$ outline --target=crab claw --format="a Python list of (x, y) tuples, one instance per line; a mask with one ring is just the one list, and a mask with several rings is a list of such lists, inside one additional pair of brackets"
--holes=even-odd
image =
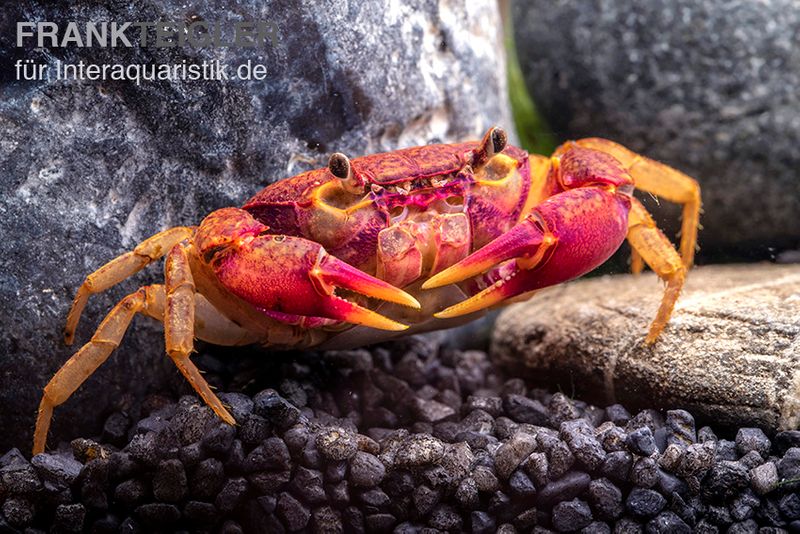
[(367, 274), (328, 254), (320, 244), (302, 238), (258, 233), (254, 236), (243, 236), (217, 252), (209, 261), (220, 282), (231, 292), (265, 313), (273, 312), (300, 316), (325, 318), (387, 330), (405, 330), (407, 326), (342, 298), (335, 293), (338, 288), (418, 309), (420, 305), (413, 297), (400, 289)]
[(402, 290), (386, 282), (372, 276), (338, 259), (322, 250), (321, 258), (310, 274), (313, 283), (318, 284), (318, 288), (327, 295), (332, 295), (335, 287), (347, 289), (369, 297), (391, 302), (416, 309), (420, 309), (420, 304), (414, 297)]
[(517, 259), (513, 265), (498, 268), (497, 273), (501, 278), (479, 293), (434, 315), (439, 318), (451, 318), (481, 310), (531, 290), (528, 271), (540, 263), (547, 252), (555, 242), (555, 238), (544, 230), (543, 226), (532, 218), (527, 218), (518, 225), (466, 258), (430, 278), (422, 285), (422, 289), (428, 289), (459, 282), (487, 271), (508, 260)]

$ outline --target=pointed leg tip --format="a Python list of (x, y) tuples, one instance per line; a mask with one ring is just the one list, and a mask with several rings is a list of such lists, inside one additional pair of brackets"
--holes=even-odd
[(658, 339), (660, 335), (660, 331), (656, 333), (650, 333), (646, 336), (645, 341), (645, 346), (650, 347), (654, 346)]
[(226, 410), (223, 414), (219, 414), (221, 419), (226, 423), (232, 426), (236, 426), (237, 422), (231, 414)]

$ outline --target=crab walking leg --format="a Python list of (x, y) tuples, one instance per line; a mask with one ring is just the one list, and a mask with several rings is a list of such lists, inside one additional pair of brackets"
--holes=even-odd
[(43, 452), (54, 408), (67, 400), (80, 386), (109, 356), (118, 346), (132, 319), (138, 313), (157, 314), (159, 306), (158, 301), (160, 288), (156, 286), (146, 286), (125, 297), (112, 309), (101, 323), (90, 340), (80, 349), (58, 370), (45, 387), (40, 405), (35, 428), (33, 454), (37, 454)]
[(637, 250), (632, 248), (631, 251), (631, 273), (638, 275), (643, 271), (644, 267), (644, 261), (641, 255)]
[(152, 262), (160, 258), (175, 245), (190, 236), (194, 231), (194, 227), (174, 227), (154, 235), (142, 242), (131, 251), (115, 258), (87, 276), (75, 295), (64, 329), (65, 343), (69, 346), (74, 340), (74, 335), (82, 312), (91, 294), (99, 293), (104, 291), (141, 270)]
[(629, 213), (629, 226), (627, 238), (633, 249), (637, 251), (650, 268), (662, 279), (666, 282), (666, 288), (655, 319), (652, 323), (645, 341), (649, 345), (655, 342), (669, 320), (685, 279), (686, 269), (680, 257), (672, 244), (656, 226), (654, 221), (643, 205), (637, 199), (632, 199), (631, 209)]
[(173, 247), (167, 256), (165, 264), (165, 276), (166, 304), (164, 314), (164, 325), (166, 352), (193, 388), (221, 419), (231, 425), (235, 424), (235, 420), (213, 391), (198, 369), (191, 361), (189, 357), (193, 349), (195, 326), (195, 287), (185, 248), (181, 243)]
[(599, 138), (588, 138), (575, 141), (579, 146), (596, 149), (614, 156), (631, 175), (637, 188), (683, 206), (682, 213), (680, 252), (683, 264), (687, 269), (692, 266), (695, 253), (701, 206), (701, 196), (699, 184), (691, 177), (671, 167), (638, 154), (617, 143)]

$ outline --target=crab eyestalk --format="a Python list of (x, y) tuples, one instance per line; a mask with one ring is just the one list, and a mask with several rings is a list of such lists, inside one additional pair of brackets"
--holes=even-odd
[(353, 170), (349, 159), (346, 155), (337, 152), (332, 154), (329, 159), (328, 168), (333, 175), (341, 180), (342, 186), (350, 193), (355, 194), (359, 194), (363, 192), (363, 180), (360, 179)]
[(501, 152), (505, 149), (508, 140), (506, 132), (501, 127), (493, 127), (486, 133), (480, 143), (472, 152), (472, 158), (471, 165), (476, 170), (490, 160), (496, 154)]

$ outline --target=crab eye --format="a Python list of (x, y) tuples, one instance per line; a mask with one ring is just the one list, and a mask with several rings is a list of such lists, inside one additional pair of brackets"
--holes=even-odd
[(363, 193), (364, 182), (353, 170), (349, 158), (341, 153), (333, 153), (329, 159), (328, 168), (331, 173), (337, 178), (341, 180), (341, 183), (345, 190), (353, 194), (359, 194)]
[(331, 173), (338, 178), (344, 180), (351, 178), (351, 167), (350, 162), (346, 155), (337, 152), (332, 154), (329, 160), (328, 167)]

